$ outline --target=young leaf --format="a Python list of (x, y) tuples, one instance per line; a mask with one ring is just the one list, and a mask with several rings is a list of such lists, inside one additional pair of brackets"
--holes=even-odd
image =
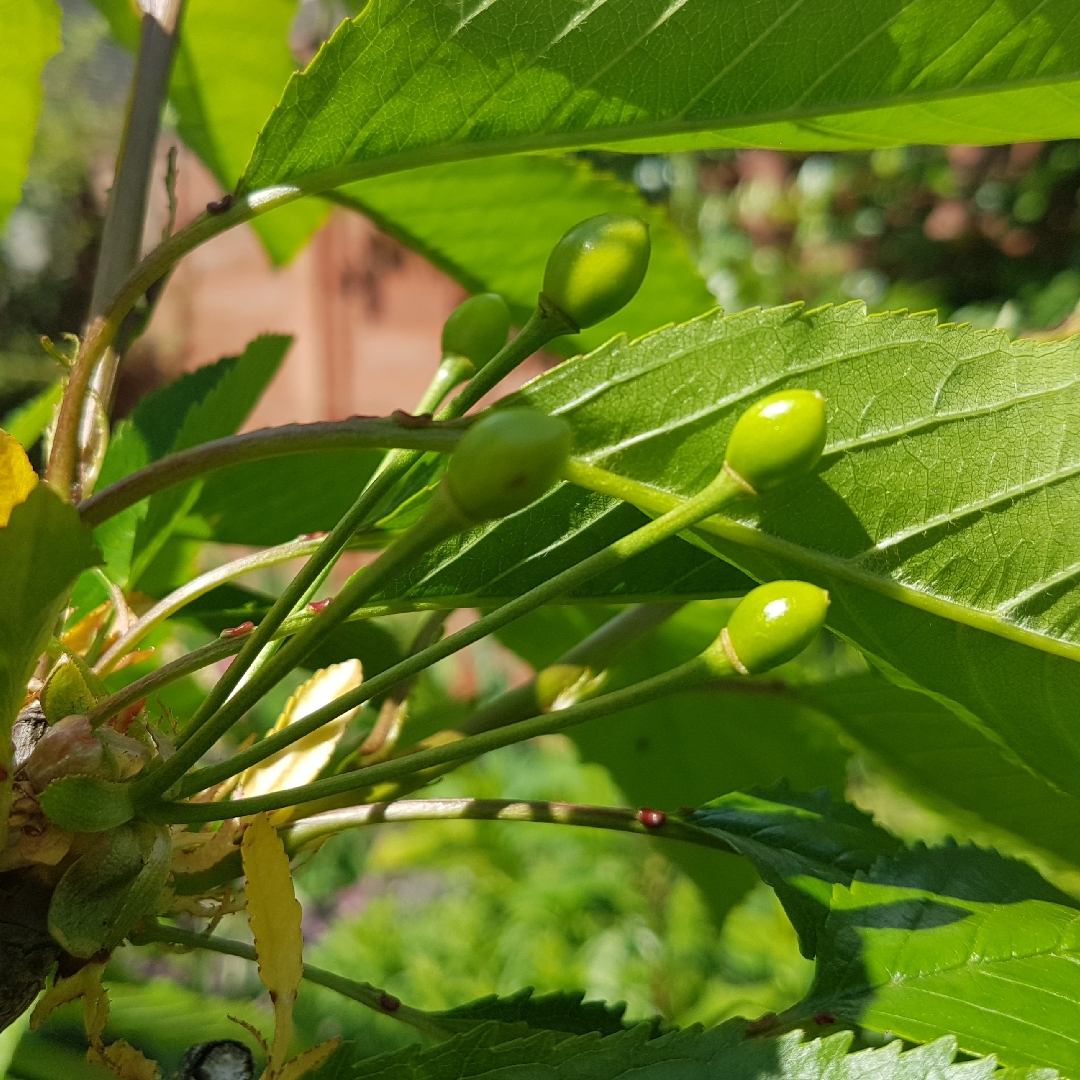
[(60, 6), (53, 0), (0, 0), (0, 25), (4, 26), (0, 40), (0, 98), (4, 103), (4, 120), (0, 128), (0, 235), (2, 235), (11, 211), (19, 202), (31, 152), (42, 98), (42, 71), (46, 60), (60, 49)]
[(525, 20), (516, 0), (496, 0), (471, 7), (400, 0), (373, 0), (355, 20), (344, 22), (305, 72), (293, 78), (259, 138), (238, 190), (243, 194), (272, 185), (297, 184), (309, 190), (398, 169), (476, 156), (599, 145), (672, 149), (733, 144), (797, 148), (901, 145), (910, 141), (983, 143), (1074, 136), (1080, 65), (1080, 34), (1070, 0), (1048, 0), (1035, 15), (1011, 5), (958, 5), (947, 12), (919, 0), (814, 0), (763, 6), (747, 0), (727, 4), (722, 19), (708, 0), (671, 5), (665, 0), (590, 5), (564, 0), (530, 8)]
[(843, 1031), (824, 1039), (802, 1042), (802, 1032), (791, 1032), (777, 1039), (744, 1038), (744, 1023), (736, 1021), (704, 1031), (697, 1027), (650, 1040), (647, 1025), (603, 1038), (593, 1035), (570, 1037), (552, 1032), (507, 1040), (508, 1031), (498, 1024), (486, 1025), (426, 1050), (415, 1046), (374, 1058), (351, 1060), (350, 1046), (344, 1047), (308, 1080), (495, 1080), (541, 1075), (549, 1080), (669, 1080), (714, 1080), (877, 1080), (990, 1080), (996, 1063), (993, 1058), (954, 1064), (957, 1041), (948, 1037), (901, 1054), (900, 1043), (849, 1055), (852, 1033)]
[(596, 346), (620, 330), (635, 338), (668, 322), (686, 320), (714, 306), (714, 301), (688, 257), (684, 242), (667, 215), (646, 204), (637, 190), (572, 158), (531, 155), (450, 163), (363, 180), (334, 192), (334, 200), (357, 207), (381, 226), (474, 292), (495, 291), (509, 302), (516, 322), (522, 323), (534, 307), (549, 253), (564, 233), (579, 221), (609, 211), (643, 216), (649, 221), (652, 250), (648, 273), (634, 298), (618, 313), (577, 336), (557, 340), (553, 345), (565, 355)]
[[(302, 785), (314, 780), (330, 760), (336, 745), (355, 713), (355, 708), (318, 728), (283, 750), (245, 771), (241, 776), (240, 784), (245, 798)], [(358, 687), (363, 680), (363, 670), (359, 661), (354, 659), (317, 672), (294, 692), (268, 735), (280, 731), (338, 697)], [(283, 820), (288, 820), (290, 811), (278, 811)]]
[(819, 950), (818, 938), (827, 915), (831, 882), (850, 883), (856, 874), (868, 870), (880, 856), (901, 852), (903, 843), (873, 823), (872, 818), (846, 803), (834, 802), (824, 790), (811, 795), (797, 794), (783, 786), (768, 792), (743, 794), (737, 791), (709, 803), (685, 817), (685, 821), (721, 838), (753, 862), (763, 879), (775, 889), (799, 935), (803, 955), (813, 957)]
[(816, 475), (732, 507), (730, 519), (714, 518), (698, 527), (698, 538), (756, 578), (805, 578), (831, 590), (829, 625), (855, 643), (889, 675), (929, 691), (964, 719), (996, 734), (1027, 766), (1064, 790), (1080, 793), (1080, 753), (1064, 719), (1080, 712), (1080, 620), (1080, 580), (1074, 553), (1080, 541), (1080, 518), (1076, 514), (1080, 453), (1080, 344), (1076, 338), (1043, 346), (961, 326), (937, 326), (933, 315), (865, 315), (861, 304), (808, 311), (800, 305), (732, 316), (710, 315), (632, 343), (617, 339), (540, 377), (523, 392), (524, 400), (568, 418), (575, 431), (575, 457), (589, 483), (632, 499), (655, 514), (717, 475), (735, 418), (755, 399), (785, 386), (821, 390), (829, 405), (829, 441)]
[(249, 927), (253, 935), (260, 978), (269, 991), (274, 1008), (275, 1033), (263, 1080), (275, 1076), (285, 1063), (293, 1028), (293, 1009), (302, 975), (303, 963), (302, 959), (301, 908), (295, 897), (288, 859), (281, 839), (265, 814), (259, 814), (245, 832), (241, 848), (245, 876)]
[[(229, 357), (190, 373), (143, 399), (129, 418), (120, 423), (110, 444), (97, 486), (102, 488), (166, 454), (234, 433), (243, 423), (282, 362), (292, 338), (266, 334), (254, 340), (240, 357)], [(191, 511), (200, 489), (196, 482), (172, 487), (127, 510), (100, 526), (94, 534), (104, 550), (111, 577), (133, 587), (185, 513)]]
[(961, 1049), (974, 1054), (997, 1053), (1004, 1065), (1054, 1067), (1070, 1077), (1080, 1069), (1080, 925), (1076, 902), (1041, 879), (1032, 868), (989, 851), (949, 845), (934, 849), (917, 848), (898, 857), (883, 860), (848, 885), (834, 885), (829, 900), (831, 911), (819, 938), (818, 973), (808, 998), (791, 1012), (807, 1016), (823, 1009), (842, 1019), (924, 1042), (947, 1032), (955, 1034)]

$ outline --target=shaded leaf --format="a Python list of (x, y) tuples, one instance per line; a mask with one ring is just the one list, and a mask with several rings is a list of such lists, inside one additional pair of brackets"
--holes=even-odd
[(42, 99), (42, 71), (46, 60), (60, 49), (60, 6), (53, 0), (0, 0), (0, 26), (4, 27), (0, 40), (0, 101), (4, 101), (4, 120), (0, 128), (0, 236), (4, 231), (11, 211), (19, 202), (31, 152)]
[(872, 818), (846, 803), (834, 801), (825, 790), (806, 796), (783, 786), (761, 793), (732, 792), (685, 816), (684, 820), (720, 838), (751, 860), (764, 880), (775, 889), (799, 935), (802, 952), (811, 958), (819, 951), (818, 938), (827, 915), (831, 882), (850, 883), (856, 874), (870, 869), (881, 855), (898, 854), (903, 848), (902, 842), (873, 823)]
[[(192, 372), (142, 399), (130, 417), (118, 424), (108, 449), (98, 484), (100, 489), (169, 453), (237, 432), (279, 367), (292, 338), (266, 334), (252, 341), (241, 356), (226, 358)], [(191, 509), (201, 489), (199, 480), (167, 489), (111, 518), (94, 532), (105, 554), (111, 577), (133, 587), (187, 511)]]
[(17, 440), (24, 449), (29, 449), (45, 431), (52, 419), (56, 408), (60, 403), (64, 385), (62, 381), (57, 381), (44, 389), (28, 401), (7, 413), (0, 422), (0, 426)]
[(924, 1042), (946, 1032), (954, 1033), (961, 1049), (974, 1054), (998, 1053), (1003, 1065), (1051, 1067), (1073, 1076), (1080, 1067), (1080, 919), (1076, 902), (1042, 880), (1031, 868), (990, 851), (951, 845), (933, 849), (917, 848), (898, 857), (883, 860), (848, 885), (833, 886), (830, 899), (831, 913), (820, 936), (817, 977), (808, 999), (794, 1010), (803, 1015), (822, 1008), (841, 1018)]
[(575, 159), (533, 155), (443, 164), (360, 181), (335, 192), (334, 199), (347, 199), (398, 239), (418, 251), (473, 292), (495, 291), (508, 300), (516, 323), (522, 324), (535, 306), (548, 255), (564, 232), (581, 220), (607, 211), (635, 214), (649, 219), (652, 251), (648, 273), (636, 296), (620, 312), (577, 336), (556, 341), (553, 347), (567, 354), (596, 346), (620, 330), (635, 338), (665, 323), (685, 320), (714, 306), (714, 301), (688, 257), (685, 244), (665, 212), (646, 203), (636, 189)]

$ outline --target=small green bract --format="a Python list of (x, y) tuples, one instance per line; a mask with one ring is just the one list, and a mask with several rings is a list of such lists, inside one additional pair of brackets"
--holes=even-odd
[(614, 314), (629, 302), (639, 289), (648, 267), (651, 249), (648, 224), (638, 216), (608, 213), (589, 218), (570, 229), (558, 242), (548, 259), (543, 282), (543, 296), (579, 329), (587, 328)]
[(756, 491), (767, 491), (811, 470), (818, 462), (824, 449), (827, 432), (825, 399), (815, 391), (797, 389), (782, 391), (759, 400), (741, 415), (730, 436), (725, 457), (727, 467)]
[(474, 296), (464, 301), (453, 311), (444, 324), (441, 341), (443, 354), (461, 356), (471, 361), (479, 370), (506, 345), (510, 327), (510, 312), (504, 300), (499, 294), (489, 292)]
[(758, 587), (747, 594), (735, 609), (723, 633), (726, 652), (736, 668), (744, 674), (759, 674), (792, 659), (808, 646), (824, 625), (829, 603), (829, 592), (809, 583), (791, 580), (779, 580)]
[(512, 514), (530, 504), (547, 490), (555, 480), (568, 454), (571, 442), (571, 430), (566, 421), (530, 409), (512, 409), (493, 413), (477, 422), (463, 437), (451, 456), (444, 479), (445, 488), (455, 508), (470, 521), (479, 522)]

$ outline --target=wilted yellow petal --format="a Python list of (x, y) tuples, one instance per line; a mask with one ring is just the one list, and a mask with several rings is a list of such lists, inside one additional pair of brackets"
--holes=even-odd
[(277, 1080), (297, 1080), (310, 1070), (317, 1067), (324, 1061), (337, 1049), (341, 1042), (340, 1038), (336, 1037), (306, 1051), (286, 1063), (278, 1075)]
[(174, 834), (171, 868), (172, 873), (191, 874), (207, 870), (235, 851), (240, 843), (240, 823), (238, 819), (227, 819), (215, 832), (194, 834), (184, 833)]
[(79, 998), (83, 998), (84, 1025), (88, 1037), (93, 1045), (98, 1046), (109, 1016), (108, 996), (101, 982), (104, 964), (92, 963), (86, 965), (73, 975), (59, 980), (44, 994), (33, 1011), (30, 1023), (31, 1029), (37, 1030), (55, 1009)]
[(264, 1078), (275, 1077), (285, 1060), (292, 1034), (292, 1012), (302, 975), (302, 958), (301, 907), (295, 898), (288, 857), (281, 840), (265, 813), (254, 818), (244, 835), (241, 850), (246, 882), (248, 920), (253, 937), (260, 978), (270, 993), (275, 1015), (275, 1033)]
[[(305, 736), (292, 745), (267, 759), (243, 773), (239, 784), (245, 797), (252, 797), (305, 784), (313, 780), (329, 761), (337, 743), (356, 710), (353, 709)], [(320, 670), (302, 685), (290, 698), (271, 733), (279, 731), (360, 685), (363, 677), (360, 661), (354, 659)], [(287, 817), (289, 811), (278, 812)]]
[(19, 442), (0, 428), (0, 528), (7, 525), (13, 507), (23, 502), (37, 484), (38, 479), (25, 452)]
[(122, 1080), (154, 1080), (158, 1073), (157, 1063), (147, 1058), (127, 1043), (121, 1040), (104, 1047), (91, 1047), (87, 1054), (87, 1060), (90, 1064), (101, 1066)]

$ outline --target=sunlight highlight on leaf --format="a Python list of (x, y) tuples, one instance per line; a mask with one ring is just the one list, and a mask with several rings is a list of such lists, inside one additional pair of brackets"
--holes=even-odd
[[(314, 780), (329, 761), (337, 743), (357, 710), (353, 709), (309, 734), (292, 745), (254, 766), (243, 774), (239, 785), (245, 798), (302, 785)], [(360, 685), (364, 676), (360, 660), (353, 659), (318, 671), (293, 694), (269, 734), (278, 732)], [(286, 810), (271, 816), (274, 821), (287, 819), (290, 811)]]
[(247, 880), (248, 922), (253, 935), (260, 978), (270, 993), (275, 1012), (275, 1033), (263, 1080), (277, 1076), (285, 1061), (293, 1029), (293, 1008), (302, 975), (302, 957), (301, 908), (295, 897), (288, 858), (281, 839), (265, 814), (259, 814), (247, 829), (241, 847), (244, 870)]
[(5, 431), (0, 430), (0, 528), (7, 525), (13, 507), (24, 502), (37, 483), (38, 479), (20, 443)]

